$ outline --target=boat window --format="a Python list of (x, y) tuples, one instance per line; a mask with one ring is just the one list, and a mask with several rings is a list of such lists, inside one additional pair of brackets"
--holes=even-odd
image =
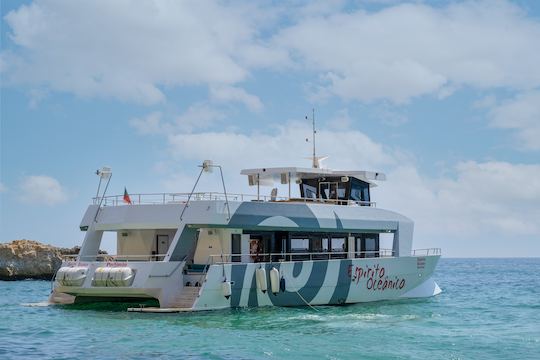
[(366, 237), (365, 240), (365, 245), (366, 257), (374, 257), (374, 253), (376, 249), (376, 239), (373, 237)]
[(322, 237), (322, 238), (315, 235), (311, 237), (312, 244), (311, 245), (312, 252), (328, 252), (329, 250), (329, 238), (327, 237)]
[(361, 181), (357, 179), (352, 179), (351, 184), (351, 188), (350, 199), (356, 201), (369, 202), (370, 200), (369, 184), (365, 182)]
[(316, 187), (308, 185), (309, 184), (303, 184), (303, 188), (304, 196), (305, 198), (316, 199), (317, 197), (317, 192)]
[(380, 257), (379, 252), (380, 248), (379, 241), (379, 234), (375, 233), (376, 234), (358, 234), (355, 238), (356, 253), (356, 257)]
[(333, 236), (332, 241), (332, 252), (344, 252), (346, 251), (345, 246), (345, 238), (334, 238)]
[(291, 238), (291, 252), (309, 252), (309, 238)]
[(232, 262), (240, 262), (241, 260), (241, 234), (232, 234), (231, 237), (231, 246)]

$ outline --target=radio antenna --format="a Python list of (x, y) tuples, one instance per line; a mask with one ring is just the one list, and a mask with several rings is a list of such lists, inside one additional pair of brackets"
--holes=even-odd
[[(312, 134), (313, 150), (311, 160), (312, 158), (312, 167), (315, 168), (320, 168), (320, 162), (325, 159), (327, 158), (327, 156), (319, 157), (316, 156), (316, 135), (317, 133), (315, 125), (315, 111), (313, 107), (312, 112)], [(308, 120), (308, 116), (306, 116), (305, 119)], [(306, 137), (306, 141), (308, 142), (308, 140)]]

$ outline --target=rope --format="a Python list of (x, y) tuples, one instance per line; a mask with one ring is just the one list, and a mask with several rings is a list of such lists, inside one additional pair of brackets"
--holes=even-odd
[(304, 302), (308, 307), (309, 305), (309, 307), (317, 312), (320, 310), (318, 310), (306, 301), (302, 295), (296, 290), (295, 291), (297, 295), (298, 293), (298, 295)]
[(306, 305), (317, 312), (319, 311), (314, 307), (299, 293), (298, 288), (299, 287), (293, 286), (293, 287), (297, 289), (293, 291), (301, 298), (301, 299)]

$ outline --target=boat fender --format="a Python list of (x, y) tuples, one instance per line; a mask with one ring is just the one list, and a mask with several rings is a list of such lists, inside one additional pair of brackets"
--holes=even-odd
[(222, 284), (222, 292), (225, 298), (228, 299), (231, 295), (231, 282), (229, 281), (224, 281)]
[(264, 293), (266, 293), (267, 289), (266, 271), (264, 268), (260, 267), (261, 268), (256, 269), (256, 277), (257, 287)]
[(280, 282), (280, 289), (283, 293), (286, 289), (286, 282), (284, 277), (281, 277)]
[(270, 276), (271, 290), (274, 295), (275, 295), (279, 292), (280, 282), (280, 277), (279, 270), (274, 267), (270, 270)]

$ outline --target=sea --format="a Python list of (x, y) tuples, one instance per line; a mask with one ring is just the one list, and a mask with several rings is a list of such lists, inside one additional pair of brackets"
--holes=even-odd
[(146, 314), (125, 312), (125, 304), (45, 306), (52, 285), (45, 281), (0, 282), (0, 359), (424, 359), (540, 359), (540, 258), (520, 259), (451, 259), (441, 258), (434, 277), (444, 292), (430, 299), (389, 301), (340, 306), (241, 309), (185, 314)]

